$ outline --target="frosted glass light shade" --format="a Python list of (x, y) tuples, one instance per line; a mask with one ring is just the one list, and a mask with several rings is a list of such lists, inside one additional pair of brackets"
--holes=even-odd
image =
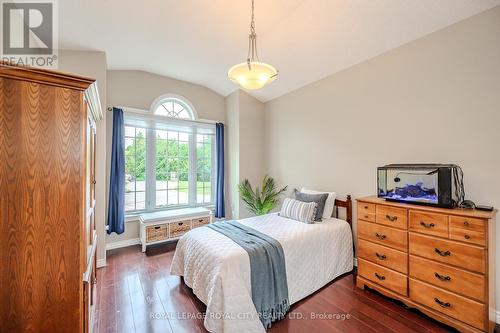
[(251, 68), (250, 70), (246, 62), (245, 62), (236, 65), (230, 68), (228, 72), (228, 78), (235, 83), (241, 86), (242, 88), (250, 90), (260, 89), (267, 84), (269, 84), (274, 81), (277, 77), (278, 73), (277, 69), (271, 65), (259, 62), (250, 62)]

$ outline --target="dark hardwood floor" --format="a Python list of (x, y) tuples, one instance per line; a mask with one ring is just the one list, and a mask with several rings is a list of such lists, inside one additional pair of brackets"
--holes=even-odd
[[(108, 251), (107, 266), (98, 270), (98, 291), (95, 332), (205, 332), (202, 318), (205, 307), (179, 277), (169, 275), (170, 265), (176, 244), (168, 244), (148, 250), (146, 254), (141, 253), (139, 245), (116, 250)], [(352, 274), (348, 274), (329, 284), (311, 296), (293, 305), (286, 319), (273, 324), (268, 333), (291, 332), (361, 332), (365, 333), (376, 332), (449, 332), (453, 330), (418, 313), (408, 309), (372, 291), (366, 291), (355, 288)], [(336, 315), (342, 316), (343, 319), (328, 319)]]

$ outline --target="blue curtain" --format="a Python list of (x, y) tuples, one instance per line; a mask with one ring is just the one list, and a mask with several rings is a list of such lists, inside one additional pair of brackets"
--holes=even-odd
[(221, 218), (225, 217), (224, 192), (224, 125), (221, 123), (216, 123), (216, 157), (217, 161), (216, 180), (215, 206), (215, 218)]
[(111, 165), (109, 193), (108, 215), (107, 219), (108, 227), (107, 233), (110, 234), (113, 232), (120, 234), (124, 232), (125, 216), (125, 152), (124, 123), (123, 110), (117, 108), (113, 108), (113, 125), (112, 142)]

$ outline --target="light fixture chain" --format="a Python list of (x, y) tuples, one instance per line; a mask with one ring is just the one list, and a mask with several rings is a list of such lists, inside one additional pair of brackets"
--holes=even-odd
[(251, 15), (251, 25), (250, 23), (251, 33), (254, 34), (255, 34), (255, 30), (254, 13), (254, 0), (252, 0)]
[(257, 60), (258, 62), (257, 43), (257, 38), (255, 30), (255, 26), (254, 13), (255, 7), (254, 0), (252, 0), (251, 3), (251, 21), (250, 26), (249, 45), (247, 61), (249, 69), (250, 71), (251, 69), (251, 62)]

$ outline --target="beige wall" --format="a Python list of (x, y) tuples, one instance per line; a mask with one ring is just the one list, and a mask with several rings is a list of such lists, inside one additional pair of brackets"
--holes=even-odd
[(224, 97), (205, 87), (187, 82), (173, 79), (166, 77), (142, 71), (122, 70), (110, 70), (107, 72), (108, 86), (108, 93), (107, 100), (108, 106), (125, 106), (148, 110), (155, 99), (162, 95), (170, 93), (180, 95), (186, 98), (192, 103), (198, 114), (199, 118), (213, 120), (221, 122), (225, 120), (224, 107)]
[[(261, 182), (265, 173), (264, 166), (264, 109), (264, 104), (243, 91), (240, 91), (240, 97), (239, 120), (240, 125), (239, 130), (239, 182), (248, 179), (254, 188), (257, 186), (261, 189)], [(255, 215), (249, 212), (243, 202), (240, 199), (239, 218), (245, 218)]]
[[(419, 162), (454, 163), (462, 166), (465, 176), (465, 187), (468, 198), (476, 202), (500, 207), (500, 178), (498, 174), (500, 163), (500, 22), (500, 6), (461, 22), (269, 102), (265, 105), (266, 127), (266, 170), (281, 183), (296, 187), (304, 186), (325, 190), (333, 190), (344, 196), (351, 193), (355, 197), (376, 194), (376, 167), (389, 163), (415, 163)], [(500, 234), (500, 228), (497, 228), (497, 240)], [(500, 305), (500, 292), (496, 301)]]
[[(148, 72), (127, 70), (109, 70), (107, 73), (107, 106), (123, 106), (149, 110), (155, 99), (162, 95), (169, 94), (175, 94), (183, 96), (191, 102), (196, 110), (200, 119), (207, 119), (216, 121), (225, 122), (225, 99), (220, 95), (205, 87), (198, 85), (153, 74)], [(113, 234), (106, 236), (106, 242), (111, 243), (121, 241), (133, 240), (139, 238), (139, 226), (137, 221), (126, 222), (125, 231), (122, 235)], [(112, 124), (110, 120), (108, 127), (108, 136), (111, 143)], [(108, 161), (110, 158), (110, 153), (108, 150)]]
[(237, 187), (239, 181), (239, 103), (240, 91), (236, 91), (226, 97), (225, 102), (226, 121), (225, 132), (227, 140), (227, 154), (226, 187), (226, 200), (227, 204), (226, 209), (226, 214), (228, 218), (238, 218), (239, 214), (239, 197)]
[(228, 161), (227, 194), (228, 200), (227, 217), (235, 219), (248, 217), (253, 215), (245, 206), (239, 197), (238, 184), (245, 179), (249, 180), (252, 186), (259, 185), (264, 174), (264, 143), (263, 139), (264, 117), (264, 104), (241, 90), (238, 90), (226, 97), (226, 116), (228, 144), (227, 142), (229, 160)]
[[(96, 160), (96, 206), (95, 210), (96, 218), (96, 227), (98, 235), (98, 248), (97, 257), (101, 265), (105, 262), (105, 229), (106, 217), (108, 172), (107, 174), (107, 161), (106, 154), (107, 150), (106, 127), (106, 115), (104, 111), (104, 118), (97, 123)], [(81, 51), (59, 50), (59, 70), (66, 72), (89, 77), (96, 79), (103, 111), (105, 109), (106, 103), (106, 56), (104, 52), (91, 52)]]

